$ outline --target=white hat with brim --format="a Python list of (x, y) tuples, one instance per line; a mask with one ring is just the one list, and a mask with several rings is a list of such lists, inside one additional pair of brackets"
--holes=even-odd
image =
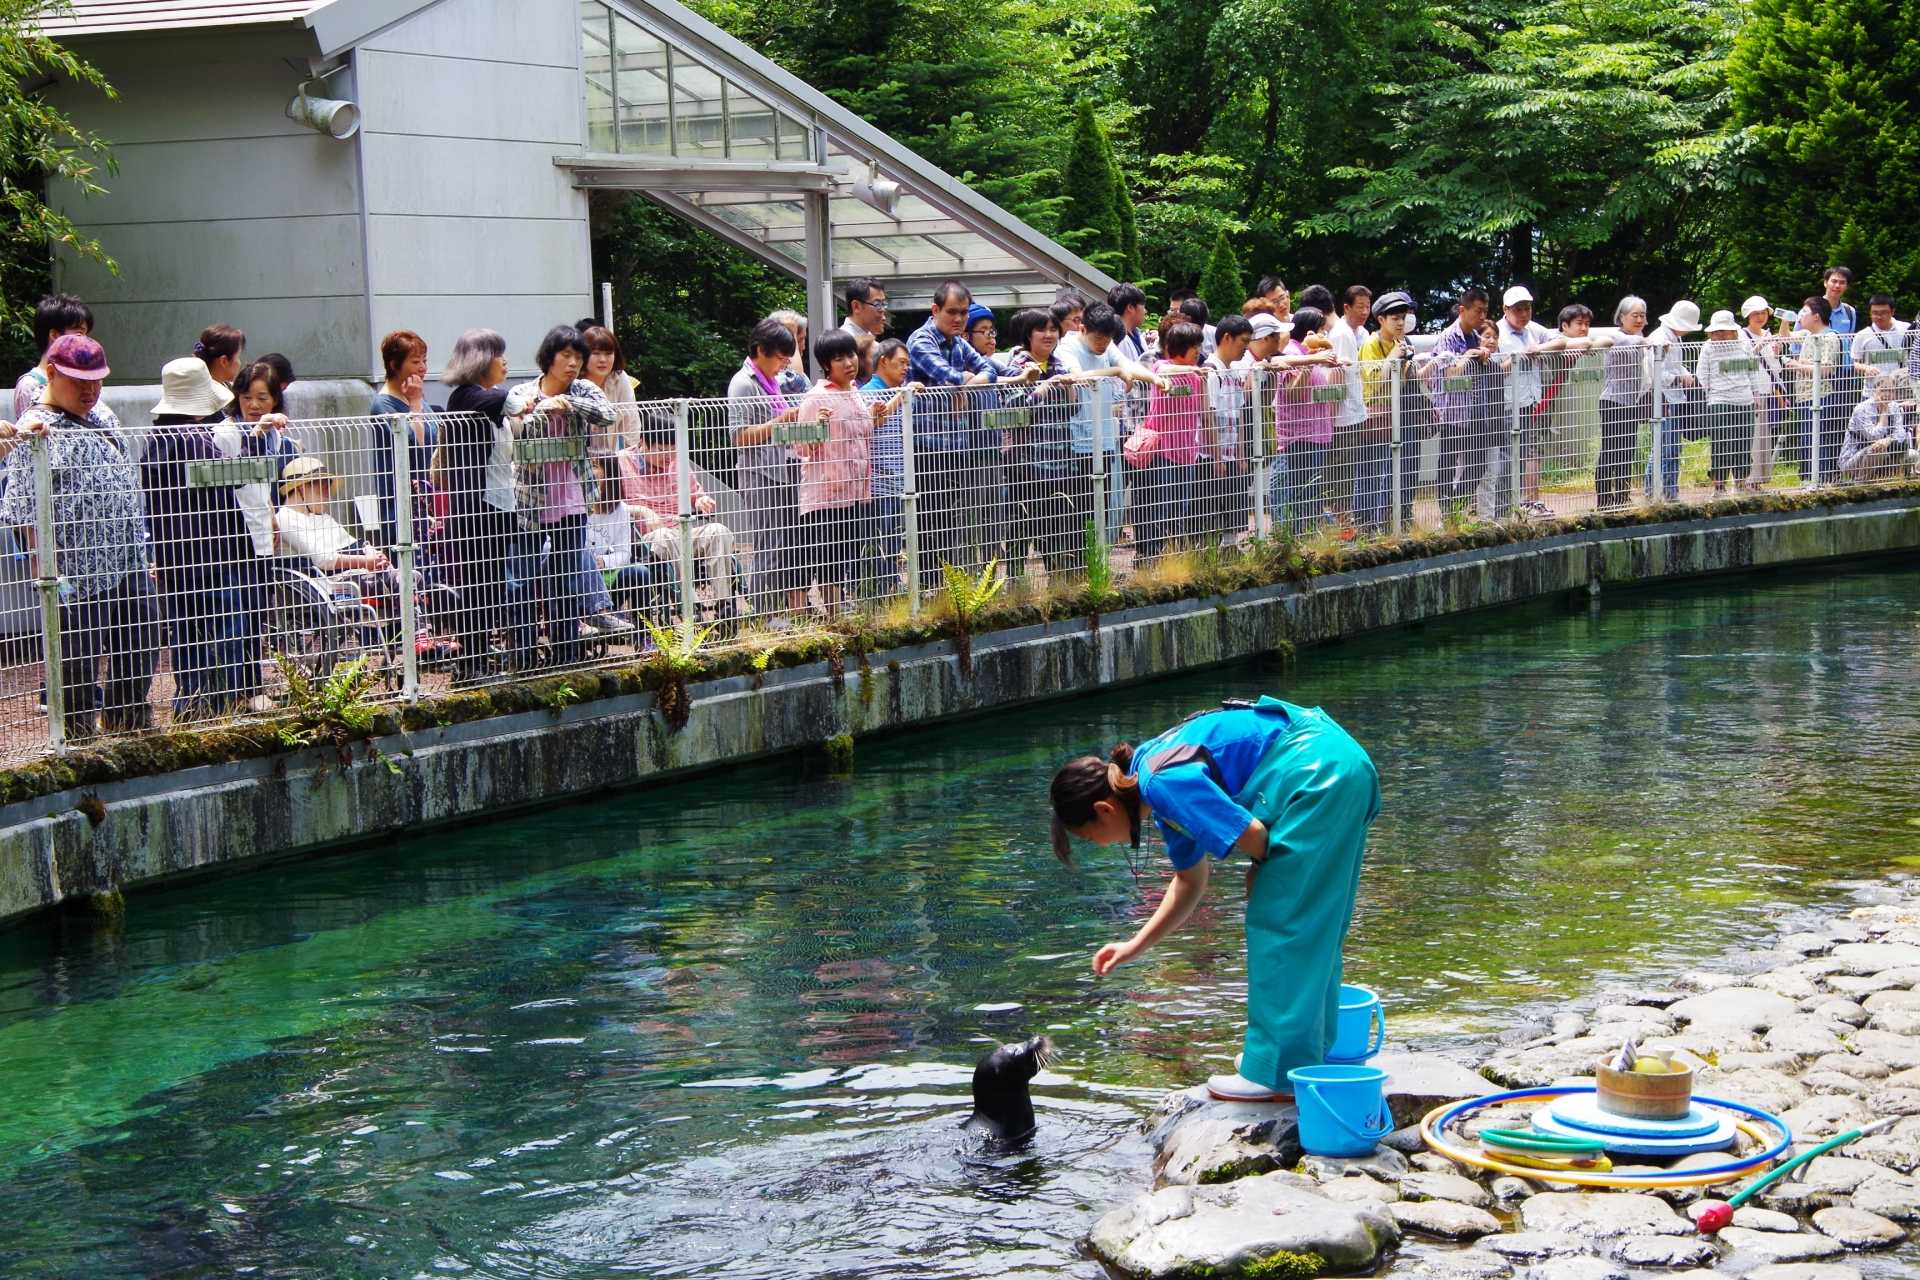
[(1699, 306), (1689, 300), (1681, 300), (1659, 318), (1661, 324), (1677, 333), (1684, 334), (1700, 330)]
[(205, 418), (225, 408), (235, 399), (232, 391), (214, 380), (206, 363), (198, 357), (188, 356), (168, 362), (162, 369), (163, 397), (151, 410), (154, 415), (167, 414), (198, 418)]
[(1705, 327), (1705, 331), (1709, 334), (1721, 332), (1738, 332), (1740, 326), (1731, 311), (1723, 309), (1715, 312)]
[(1252, 337), (1257, 338), (1277, 335), (1286, 331), (1286, 327), (1275, 317), (1267, 313), (1256, 313), (1251, 317)]
[(1509, 308), (1522, 304), (1530, 305), (1536, 300), (1526, 287), (1520, 285), (1516, 285), (1507, 289), (1503, 296), (1503, 307)]
[(1774, 310), (1763, 296), (1755, 295), (1746, 299), (1742, 304), (1740, 313), (1743, 318), (1748, 317), (1758, 312), (1765, 312), (1770, 313)]

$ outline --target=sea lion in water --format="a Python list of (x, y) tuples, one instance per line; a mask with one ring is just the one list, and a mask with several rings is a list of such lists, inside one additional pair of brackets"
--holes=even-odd
[(1053, 1061), (1057, 1053), (1051, 1040), (1042, 1034), (1021, 1042), (1000, 1046), (977, 1062), (972, 1081), (974, 1110), (964, 1124), (965, 1131), (999, 1142), (1015, 1142), (1031, 1134), (1036, 1126), (1028, 1086), (1035, 1075)]

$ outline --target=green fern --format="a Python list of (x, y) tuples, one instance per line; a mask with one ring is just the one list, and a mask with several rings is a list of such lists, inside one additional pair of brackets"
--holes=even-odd
[(990, 560), (977, 579), (966, 571), (943, 560), (941, 564), (946, 593), (957, 624), (963, 632), (970, 632), (973, 624), (985, 607), (1001, 594), (1006, 585), (1006, 579), (998, 574), (999, 561)]
[(662, 627), (650, 619), (643, 619), (655, 646), (655, 659), (668, 674), (683, 678), (698, 673), (701, 666), (700, 655), (707, 641), (718, 628), (718, 624), (712, 624), (700, 630), (689, 632), (673, 625)]
[[(278, 651), (272, 655), (287, 684), (287, 707), (292, 721), (279, 727), (276, 735), (283, 746), (293, 750), (331, 744), (345, 761), (348, 745), (353, 741), (372, 738), (377, 711), (370, 700), (379, 682), (369, 669), (366, 655), (340, 665), (316, 682), (303, 667)], [(399, 773), (399, 766), (374, 748), (374, 753), (391, 772)]]
[(961, 675), (969, 679), (972, 674), (971, 638), (976, 621), (982, 612), (1005, 588), (1006, 580), (998, 574), (999, 561), (991, 559), (977, 578), (942, 559), (941, 566), (946, 585), (945, 594), (952, 612), (955, 628), (955, 648)]

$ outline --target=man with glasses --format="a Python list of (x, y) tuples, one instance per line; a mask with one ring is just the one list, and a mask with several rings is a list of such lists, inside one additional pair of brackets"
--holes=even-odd
[(883, 287), (871, 278), (861, 277), (848, 282), (845, 292), (848, 316), (840, 328), (857, 339), (865, 332), (878, 341), (885, 333), (889, 324), (889, 300)]
[[(912, 429), (916, 462), (915, 483), (919, 498), (922, 589), (937, 589), (942, 582), (941, 561), (971, 566), (980, 560), (980, 549), (996, 544), (987, 527), (1000, 433), (988, 423), (976, 393), (987, 390), (1002, 377), (995, 365), (970, 344), (965, 336), (974, 317), (971, 291), (959, 281), (948, 280), (935, 287), (928, 319), (908, 339), (911, 377), (928, 389), (917, 401)], [(1043, 372), (1038, 364), (1028, 366), (1021, 380), (1032, 380)]]

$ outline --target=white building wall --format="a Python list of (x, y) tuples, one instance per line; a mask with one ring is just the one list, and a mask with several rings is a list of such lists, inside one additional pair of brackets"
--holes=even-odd
[[(296, 125), (283, 114), (302, 77), (286, 62), (311, 52), (293, 33), (168, 33), (131, 40), (88, 41), (82, 52), (119, 91), (114, 102), (77, 86), (57, 85), (51, 93), (78, 123), (112, 140), (119, 172), (102, 176), (108, 195), (82, 200), (71, 187), (55, 187), (54, 203), (99, 241), (120, 266), (119, 275), (65, 253), (56, 259), (56, 285), (89, 300), (118, 383), (155, 383), (165, 360), (187, 353), (202, 327), (224, 321), (247, 331), (251, 354), (280, 350), (292, 358), (302, 379), (365, 374), (368, 334), (356, 148)], [(345, 74), (333, 80), (350, 97), (353, 87)]]
[[(354, 54), (360, 94), (368, 251), (373, 285), (370, 351), (390, 329), (409, 328), (425, 337), (436, 373), (461, 330), (492, 327), (507, 339), (512, 369), (531, 372), (537, 342), (551, 326), (594, 313), (587, 198), (553, 162), (555, 155), (581, 151), (584, 140), (583, 94), (578, 67), (578, 20), (575, 0), (447, 0), (364, 40)], [(368, 372), (380, 370), (376, 353)]]

